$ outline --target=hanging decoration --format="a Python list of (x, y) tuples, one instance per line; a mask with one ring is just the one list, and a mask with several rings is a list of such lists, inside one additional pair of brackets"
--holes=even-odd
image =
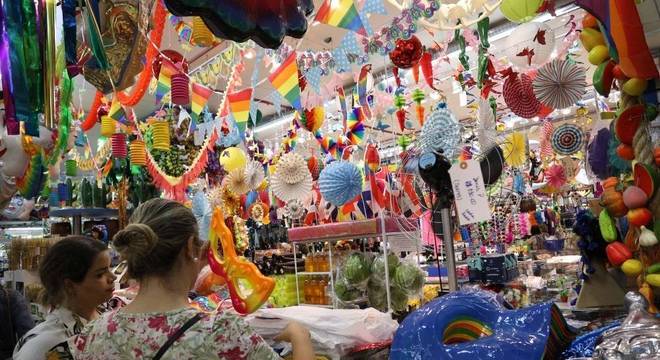
[(189, 78), (187, 75), (181, 72), (177, 72), (171, 76), (171, 100), (173, 104), (182, 106), (186, 106), (190, 103)]
[(246, 165), (247, 159), (245, 154), (241, 148), (235, 147), (230, 147), (223, 150), (220, 155), (220, 163), (227, 172), (230, 172), (234, 170), (241, 169)]
[(583, 133), (580, 127), (572, 124), (563, 124), (555, 129), (552, 136), (552, 147), (556, 154), (563, 155), (572, 155), (579, 151), (583, 145)]
[(549, 60), (555, 45), (555, 34), (552, 28), (544, 23), (530, 22), (518, 26), (514, 30), (507, 38), (505, 45), (507, 57), (511, 63), (521, 69), (526, 69), (532, 67), (537, 67), (542, 65)]
[(152, 148), (158, 150), (168, 151), (170, 148), (170, 131), (169, 122), (166, 120), (155, 120), (150, 124), (152, 136)]
[(160, 102), (165, 95), (170, 91), (172, 84), (172, 77), (180, 71), (175, 66), (169, 59), (163, 58), (161, 60), (161, 64), (158, 76), (158, 80), (155, 94), (156, 102)]
[(429, 151), (441, 153), (449, 159), (453, 159), (457, 146), (460, 141), (460, 125), (452, 112), (447, 107), (445, 103), (440, 103), (433, 112), (429, 114), (424, 122), (419, 139), (419, 147), (424, 153)]
[(191, 108), (193, 119), (198, 122), (199, 116), (206, 105), (213, 92), (214, 91), (209, 88), (193, 81), (192, 86), (192, 103)]
[(321, 23), (350, 30), (364, 36), (367, 35), (366, 31), (353, 0), (324, 0), (316, 15), (315, 20)]
[(337, 161), (330, 164), (321, 171), (319, 178), (319, 189), (325, 200), (336, 206), (340, 206), (344, 205), (361, 193), (362, 189), (362, 176), (357, 166), (352, 163), (345, 161)]
[(241, 168), (237, 168), (229, 172), (229, 174), (225, 177), (226, 185), (234, 194), (238, 195), (242, 195), (248, 192), (250, 188), (247, 182), (247, 178), (245, 173), (245, 169)]
[(253, 88), (247, 88), (238, 92), (232, 93), (227, 94), (227, 100), (234, 119), (241, 135), (242, 138), (246, 129), (249, 116), (250, 108), (250, 100), (252, 96)]
[(540, 102), (554, 109), (562, 109), (571, 106), (581, 99), (586, 90), (586, 71), (571, 61), (555, 59), (540, 68), (533, 82), (534, 93)]
[(321, 127), (325, 119), (325, 108), (322, 106), (317, 106), (311, 109), (306, 109), (303, 113), (298, 115), (296, 119), (301, 127), (311, 132), (312, 133), (316, 133)]
[(215, 41), (215, 37), (213, 34), (205, 24), (202, 18), (195, 16), (197, 17), (193, 17), (192, 23), (191, 42), (195, 45), (203, 47), (209, 47), (214, 45)]
[(100, 135), (108, 138), (112, 136), (115, 132), (117, 127), (116, 125), (116, 121), (112, 118), (111, 117), (106, 115), (101, 118), (101, 124)]
[(539, 12), (545, 0), (503, 0), (499, 7), (500, 10), (505, 17), (512, 22), (521, 23), (527, 22), (533, 19)]
[(146, 147), (144, 141), (139, 139), (135, 139), (130, 142), (129, 148), (130, 152), (130, 161), (131, 165), (138, 166), (146, 166)]
[(111, 138), (112, 156), (117, 159), (123, 159), (127, 157), (128, 153), (126, 141), (126, 134), (122, 133), (114, 133)]
[(503, 94), (505, 102), (513, 113), (518, 116), (529, 119), (537, 115), (541, 109), (541, 103), (537, 100), (533, 90), (532, 81), (528, 75), (524, 74), (519, 74), (513, 73), (505, 80), (503, 88)]
[(265, 174), (263, 166), (259, 161), (251, 160), (246, 164), (244, 172), (245, 173), (246, 183), (250, 191), (251, 190), (257, 190), (261, 186), (265, 179)]
[(309, 197), (312, 187), (312, 177), (304, 160), (300, 155), (293, 153), (287, 153), (282, 156), (277, 163), (275, 172), (271, 175), (270, 182), (271, 188), (275, 196), (282, 201), (287, 202), (294, 199), (303, 200)]
[(420, 89), (415, 89), (412, 94), (412, 99), (415, 103), (416, 105), (416, 115), (420, 126), (424, 126), (424, 110), (425, 110), (422, 104), (422, 100), (423, 101), (425, 97), (424, 92)]
[(523, 166), (527, 158), (527, 140), (524, 134), (518, 132), (514, 132), (506, 137), (505, 141), (501, 145), (502, 150), (504, 155), (505, 162), (509, 165), (513, 167), (518, 167)]
[(296, 110), (300, 111), (302, 110), (301, 103), (301, 95), (296, 57), (295, 51), (293, 52), (276, 71), (269, 76), (269, 80), (273, 86)]
[(549, 185), (556, 189), (560, 189), (567, 181), (564, 167), (558, 164), (555, 164), (550, 166), (544, 171), (545, 175), (545, 179)]

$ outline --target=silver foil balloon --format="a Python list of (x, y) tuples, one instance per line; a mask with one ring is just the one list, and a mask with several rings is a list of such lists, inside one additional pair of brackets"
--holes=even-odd
[(660, 320), (647, 312), (648, 304), (647, 300), (638, 292), (628, 292), (625, 298), (625, 302), (629, 314), (619, 327), (610, 330), (604, 333), (602, 341), (596, 348), (593, 357), (594, 359), (611, 360), (633, 360), (660, 359)]

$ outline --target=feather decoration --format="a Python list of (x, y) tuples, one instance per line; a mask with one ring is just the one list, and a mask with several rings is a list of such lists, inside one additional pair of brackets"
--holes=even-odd
[(609, 155), (608, 150), (611, 136), (610, 131), (606, 128), (602, 128), (597, 133), (593, 140), (588, 146), (587, 158), (588, 168), (593, 175), (602, 180), (606, 179), (609, 175), (608, 167), (609, 165)]

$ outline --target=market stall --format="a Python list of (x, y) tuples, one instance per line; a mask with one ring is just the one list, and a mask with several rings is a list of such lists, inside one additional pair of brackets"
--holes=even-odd
[[(577, 358), (631, 351), (611, 339), (633, 337), (642, 322), (656, 339), (660, 333), (656, 315), (660, 299), (660, 125), (658, 119), (658, 1), (428, 0), (303, 0), (259, 2), (151, 0), (147, 1), (60, 1), (0, 1), (0, 67), (3, 111), (0, 130), (0, 271), (2, 282), (36, 300), (39, 258), (63, 236), (87, 234), (108, 244), (140, 204), (161, 196), (187, 205), (198, 220), (200, 238), (209, 242), (209, 266), (199, 275), (190, 305), (207, 312), (228, 311), (240, 314), (284, 356), (291, 350), (272, 340), (291, 319), (309, 326), (317, 355), (335, 359), (468, 358), (484, 352), (501, 359), (514, 354), (531, 358)], [(114, 255), (120, 302), (130, 302), (137, 286)], [(649, 356), (660, 356), (657, 340), (640, 345)], [(508, 332), (507, 323), (530, 320)]]

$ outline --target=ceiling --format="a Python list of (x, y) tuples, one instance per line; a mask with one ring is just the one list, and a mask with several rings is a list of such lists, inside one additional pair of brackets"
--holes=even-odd
[[(474, 117), (474, 110), (465, 106), (465, 97), (457, 88), (452, 76), (459, 61), (455, 46), (450, 46), (448, 50), (449, 63), (435, 59), (434, 66), (435, 84), (446, 97), (448, 106), (455, 114), (458, 119), (468, 120)], [(274, 89), (268, 81), (263, 81), (255, 90), (255, 98), (267, 124), (261, 125), (256, 137), (265, 141), (271, 147), (275, 147), (289, 123), (282, 120), (268, 100)], [(310, 50), (314, 51), (333, 50), (348, 31), (320, 23), (311, 23), (308, 31), (302, 40), (287, 38), (284, 42), (300, 51)], [(227, 41), (211, 48), (205, 48), (182, 46), (172, 24), (168, 21), (160, 50), (173, 49), (183, 54), (189, 62), (191, 71), (194, 71), (214, 58), (227, 46)], [(490, 52), (497, 59), (505, 58), (507, 36), (516, 25), (505, 20), (498, 9), (490, 18), (491, 24), (491, 43)], [(660, 0), (646, 1), (639, 5), (639, 11), (642, 15), (650, 48), (660, 48), (660, 13), (657, 8)], [(558, 9), (561, 15), (555, 18), (547, 15), (541, 16), (535, 20), (545, 22), (555, 30), (556, 45), (560, 43), (568, 30), (567, 24), (573, 15), (577, 19), (581, 18), (583, 11), (571, 5)], [(80, 77), (76, 77), (76, 89), (79, 89), (78, 97), (74, 95), (74, 101), (84, 109), (89, 108), (95, 90)], [(377, 81), (388, 81), (392, 85), (394, 81), (385, 79), (390, 72), (391, 63), (387, 59), (377, 55), (370, 58)], [(373, 29), (377, 30), (390, 23), (393, 17), (400, 13), (388, 1), (384, 1), (387, 9), (387, 15), (370, 15), (369, 21)], [(254, 60), (245, 60), (246, 68), (242, 75), (243, 86), (249, 86), (255, 64), (259, 67), (259, 72), (261, 79), (272, 71), (264, 67), (264, 63), (256, 64)], [(152, 113), (156, 107), (155, 99), (152, 94), (146, 94), (144, 98), (134, 109), (140, 118)], [(585, 51), (580, 51), (577, 60), (584, 63), (588, 70), (587, 79), (590, 86), (593, 68), (586, 60)], [(218, 92), (209, 100), (209, 109), (216, 110), (222, 95)], [(336, 102), (326, 104), (326, 113), (337, 118), (338, 108)], [(432, 36), (423, 30), (417, 33), (424, 44), (432, 44)], [(306, 146), (315, 146), (313, 139), (307, 131), (301, 131), (302, 142), (310, 140)], [(476, 49), (468, 49), (472, 70), (476, 68)], [(353, 83), (353, 73), (343, 73), (342, 79), (347, 87)], [(379, 139), (392, 138), (396, 135), (388, 132), (376, 132)], [(220, 77), (216, 84), (216, 89), (225, 89), (226, 79)], [(399, 128), (393, 119), (384, 118), (385, 122), (391, 125), (390, 130)], [(412, 82), (412, 78), (408, 71), (402, 71), (406, 82)], [(424, 104), (428, 109), (435, 100), (428, 98)], [(324, 0), (314, 0), (317, 10)], [(450, 36), (449, 34), (436, 33), (436, 38)], [(326, 121), (326, 132), (332, 125), (332, 121)], [(584, 98), (593, 97), (591, 93), (587, 93)], [(360, 70), (355, 64), (353, 72)], [(502, 113), (506, 113), (505, 106), (502, 105)]]

